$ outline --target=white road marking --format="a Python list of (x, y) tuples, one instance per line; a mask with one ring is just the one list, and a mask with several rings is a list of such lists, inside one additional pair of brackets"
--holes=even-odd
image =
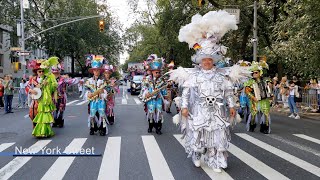
[(289, 162), (307, 171), (319, 177), (320, 177), (320, 168), (309, 163), (292, 155), (285, 152), (272, 146), (246, 134), (242, 133), (234, 133), (238, 136), (250, 142), (259, 147), (264, 149), (264, 150), (268, 151), (273, 154), (288, 161)]
[(70, 102), (69, 102), (65, 105), (67, 106), (80, 100), (75, 100)]
[(127, 104), (127, 99), (123, 98), (122, 99), (122, 104)]
[[(205, 161), (203, 161), (203, 157), (202, 155), (201, 163), (201, 167), (211, 179), (216, 180), (233, 180), (233, 178), (223, 170), (222, 171), (221, 173), (217, 173), (212, 170), (214, 169), (209, 168), (206, 164), (202, 163)], [(182, 135), (178, 134), (176, 135), (174, 135), (174, 136), (183, 147), (184, 145), (184, 143), (182, 139), (181, 140)]]
[(135, 103), (139, 105), (142, 104), (140, 100), (138, 98), (134, 98), (134, 101), (137, 102)]
[(293, 134), (293, 135), (306, 140), (319, 144), (320, 144), (320, 140), (306, 135), (302, 134)]
[(268, 136), (281, 142), (292, 146), (297, 148), (301, 150), (309, 152), (317, 156), (320, 156), (320, 151), (319, 151), (315, 149), (313, 149), (309, 147), (304, 146), (298, 143), (291, 141), (287, 139), (285, 139), (279, 136), (273, 134), (269, 134)]
[(29, 114), (28, 114), (24, 116), (24, 118), (28, 118), (29, 116)]
[(85, 100), (81, 102), (76, 104), (77, 105), (82, 105), (88, 102), (88, 100)]
[(154, 137), (155, 136), (142, 136), (142, 139), (147, 156), (147, 157), (152, 175), (153, 176), (153, 180), (174, 180), (174, 178), (164, 157)]
[(0, 152), (1, 152), (6, 149), (15, 144), (16, 143), (4, 143), (0, 145)]
[[(25, 164), (33, 157), (29, 156), (25, 156), (23, 157), (16, 157), (2, 168), (0, 170), (0, 179), (2, 180), (6, 180), (8, 179)], [(27, 149), (30, 150), (28, 153), (37, 153), (42, 149), (49, 143), (52, 141), (50, 140), (40, 140), (38, 141), (30, 147)]]
[(289, 178), (288, 178), (272, 168), (268, 166), (254, 157), (242, 150), (236, 146), (230, 143), (230, 145), (228, 151), (238, 158), (253, 169), (259, 173), (263, 176), (268, 179), (275, 179), (280, 180), (278, 179), (285, 180), (289, 180)]
[[(55, 180), (61, 179), (62, 180), (67, 171), (71, 165), (75, 158), (76, 157), (59, 157), (53, 164), (45, 174), (42, 178), (42, 180), (52, 179), (54, 177)], [(65, 148), (64, 153), (76, 153), (80, 152), (81, 149), (87, 138), (76, 138)]]
[(113, 180), (119, 180), (120, 159), (121, 141), (121, 137), (109, 137), (106, 146), (101, 164), (99, 173), (98, 178), (98, 180), (106, 180), (104, 179)]

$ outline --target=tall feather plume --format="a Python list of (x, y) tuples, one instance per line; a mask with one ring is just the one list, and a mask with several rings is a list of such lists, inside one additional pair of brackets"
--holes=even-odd
[(186, 42), (189, 44), (189, 48), (191, 48), (202, 39), (204, 34), (208, 38), (213, 35), (217, 37), (219, 41), (229, 30), (235, 30), (238, 28), (236, 24), (236, 19), (234, 15), (231, 15), (227, 12), (223, 10), (218, 10), (220, 11), (211, 11), (206, 14), (203, 17), (199, 14), (194, 15), (191, 22), (180, 29), (178, 38), (180, 42)]
[(176, 82), (181, 85), (184, 82), (189, 79), (189, 75), (190, 76), (188, 72), (185, 71), (187, 70), (183, 69), (185, 68), (179, 67), (178, 68), (169, 72), (170, 74), (170, 80), (174, 81), (175, 82)]
[(241, 78), (242, 79), (253, 77), (251, 75), (251, 71), (249, 71), (249, 67), (243, 67), (238, 65), (234, 65), (229, 69), (230, 73), (228, 75), (230, 78), (232, 82), (240, 82)]

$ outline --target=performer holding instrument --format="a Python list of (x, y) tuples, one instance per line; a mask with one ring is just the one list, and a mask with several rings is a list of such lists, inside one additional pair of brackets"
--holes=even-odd
[(167, 87), (166, 81), (161, 77), (161, 72), (163, 61), (160, 57), (159, 59), (156, 55), (153, 55), (154, 57), (152, 61), (150, 63), (150, 69), (152, 72), (152, 78), (146, 78), (145, 87), (143, 88), (144, 90), (142, 97), (143, 97), (143, 102), (145, 102), (147, 107), (147, 119), (149, 123), (148, 133), (152, 132), (153, 126), (156, 130), (156, 133), (160, 135), (162, 133), (161, 131), (164, 120), (162, 112), (163, 106), (167, 93), (165, 88)]
[[(106, 106), (107, 90), (106, 92), (105, 88), (107, 85), (105, 81), (100, 76), (100, 75), (103, 71), (102, 64), (104, 58), (103, 56), (95, 55), (92, 55), (88, 56), (87, 60), (90, 59), (91, 63), (91, 67), (89, 70), (90, 73), (93, 73), (93, 77), (88, 79), (85, 84), (86, 91), (85, 98), (85, 99), (90, 101), (89, 106), (90, 111), (89, 112), (89, 118), (88, 118), (90, 130), (90, 135), (94, 135), (94, 132), (98, 131), (98, 129), (101, 136), (105, 136), (108, 132), (107, 124), (107, 120), (105, 112)], [(97, 115), (98, 112), (98, 117)]]
[(57, 82), (54, 75), (51, 73), (50, 68), (52, 66), (58, 64), (58, 57), (52, 57), (47, 60), (33, 60), (29, 65), (30, 68), (32, 68), (35, 75), (30, 78), (27, 86), (26, 87), (26, 91), (29, 95), (32, 100), (31, 104), (28, 105), (30, 106), (29, 115), (30, 118), (33, 122), (33, 130), (32, 135), (36, 137), (49, 137), (54, 135), (51, 125), (54, 121), (52, 114), (52, 112), (56, 109), (52, 100), (52, 96), (57, 87)]

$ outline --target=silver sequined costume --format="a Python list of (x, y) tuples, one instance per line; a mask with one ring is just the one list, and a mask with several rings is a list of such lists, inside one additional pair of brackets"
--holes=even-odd
[(205, 155), (204, 161), (209, 167), (216, 168), (227, 168), (227, 151), (231, 138), (229, 130), (230, 123), (228, 121), (228, 116), (227, 109), (235, 106), (233, 95), (233, 85), (227, 78), (223, 69), (216, 69), (214, 68), (210, 70), (199, 69), (191, 74), (190, 75), (188, 80), (184, 82), (183, 87), (181, 108), (188, 108), (189, 114), (185, 128), (185, 150), (189, 157), (196, 155), (194, 154), (204, 153)]

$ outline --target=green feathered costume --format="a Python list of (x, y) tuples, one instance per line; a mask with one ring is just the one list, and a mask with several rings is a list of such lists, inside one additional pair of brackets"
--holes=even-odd
[[(51, 127), (51, 123), (55, 122), (54, 121), (52, 113), (56, 108), (52, 100), (52, 97), (54, 93), (57, 89), (58, 84), (55, 77), (50, 71), (50, 67), (59, 63), (57, 57), (52, 57), (47, 60), (41, 63), (41, 64), (40, 68), (44, 70), (44, 78), (41, 84), (41, 88), (42, 94), (41, 98), (38, 101), (38, 112), (36, 116), (33, 120), (33, 122), (37, 124), (33, 130), (32, 135), (36, 137), (49, 137), (54, 136), (54, 133)], [(47, 82), (44, 85), (43, 82)]]

